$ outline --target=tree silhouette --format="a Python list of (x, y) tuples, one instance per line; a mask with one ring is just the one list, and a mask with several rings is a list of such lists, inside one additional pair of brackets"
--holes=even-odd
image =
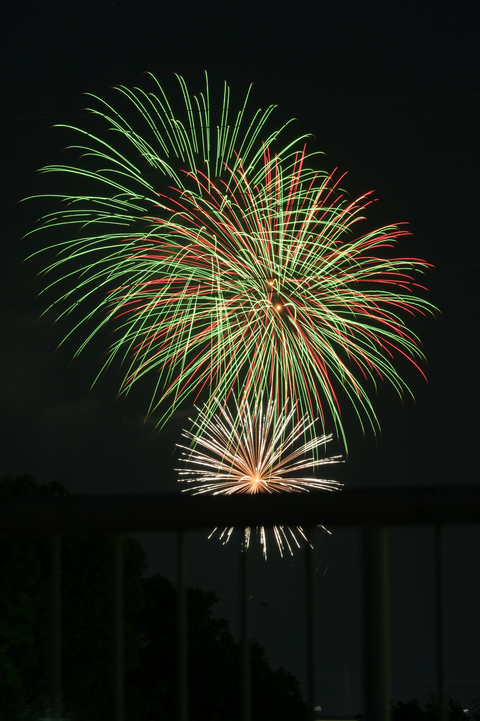
[[(63, 536), (62, 543), (62, 678), (64, 715), (73, 721), (104, 721), (111, 713), (110, 677), (112, 597), (111, 559), (112, 539), (105, 535)], [(49, 693), (48, 664), (48, 539), (15, 538), (0, 540), (0, 717), (14, 721), (43, 718), (48, 709)], [(157, 721), (174, 718), (175, 692), (176, 589), (169, 580), (159, 574), (146, 578), (142, 577), (147, 565), (145, 551), (138, 540), (126, 537), (124, 541), (125, 617), (125, 691), (127, 721)], [(189, 588), (187, 594), (189, 640), (188, 652), (189, 674), (189, 714), (192, 721), (232, 721), (238, 717), (239, 697), (240, 653), (225, 618), (213, 618), (213, 608), (218, 599), (213, 591)], [(299, 681), (283, 668), (271, 670), (263, 646), (252, 641), (252, 703), (254, 720), (299, 721), (306, 718), (306, 706), (302, 699)], [(64, 497), (69, 495), (64, 482), (57, 481), (42, 486), (29, 476), (0, 480), (0, 499), (24, 497)]]
[[(437, 697), (433, 692), (429, 694), (431, 700), (422, 708), (416, 698), (406, 702), (397, 701), (392, 703), (392, 721), (437, 721), (438, 715), (438, 704)], [(466, 721), (467, 718), (460, 704), (447, 695), (447, 717), (448, 721)]]

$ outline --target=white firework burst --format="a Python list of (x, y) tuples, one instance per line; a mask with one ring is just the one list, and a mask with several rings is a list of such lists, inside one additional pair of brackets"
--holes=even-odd
[[(332, 439), (332, 434), (312, 437), (312, 433), (306, 433), (316, 424), (306, 416), (300, 416), (296, 404), (288, 403), (278, 412), (276, 401), (271, 400), (265, 405), (258, 398), (251, 407), (244, 396), (240, 403), (234, 397), (236, 414), (232, 414), (227, 405), (215, 399), (218, 411), (214, 416), (206, 406), (202, 409), (196, 407), (199, 417), (192, 421), (192, 430), (183, 432), (182, 436), (190, 441), (190, 446), (176, 444), (182, 451), (179, 459), (186, 465), (178, 471), (179, 481), (191, 484), (185, 491), (195, 494), (229, 495), (239, 493), (262, 493), (305, 492), (312, 489), (331, 491), (339, 490), (342, 484), (335, 480), (304, 476), (305, 471), (320, 466), (343, 462), (340, 455), (320, 458), (318, 450)], [(300, 548), (298, 536), (308, 540), (302, 527), (273, 526), (273, 531), (281, 556), (286, 548), (293, 554), (292, 541)], [(267, 557), (267, 544), (265, 527), (258, 528), (265, 558)], [(234, 528), (227, 527), (220, 531), (220, 539), (227, 543)], [(249, 546), (252, 528), (246, 528), (245, 543)], [(220, 529), (214, 528), (210, 537)]]

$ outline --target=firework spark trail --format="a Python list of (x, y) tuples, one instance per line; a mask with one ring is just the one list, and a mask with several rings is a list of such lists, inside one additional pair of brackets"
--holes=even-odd
[(145, 131), (139, 132), (109, 104), (91, 112), (104, 118), (119, 137), (136, 151), (131, 161), (111, 144), (82, 130), (90, 145), (77, 145), (89, 163), (99, 164), (94, 171), (82, 166), (48, 166), (44, 173), (64, 173), (96, 183), (104, 191), (97, 195), (55, 195), (66, 206), (44, 218), (44, 229), (71, 228), (73, 237), (55, 245), (59, 257), (45, 270), (58, 276), (46, 289), (56, 289), (66, 279), (71, 286), (53, 305), (64, 304), (59, 316), (90, 304), (87, 314), (73, 326), (68, 336), (90, 319), (94, 324), (77, 353), (107, 324), (117, 329), (104, 368), (117, 359), (125, 369), (121, 392), (127, 392), (137, 380), (148, 374), (157, 376), (148, 413), (159, 410), (161, 425), (182, 405), (201, 395), (226, 399), (243, 384), (247, 392), (266, 394), (274, 387), (279, 409), (290, 397), (301, 414), (319, 415), (325, 429), (328, 415), (346, 445), (338, 393), (348, 398), (362, 425), (379, 426), (369, 394), (379, 379), (389, 382), (399, 395), (411, 392), (394, 365), (395, 356), (404, 356), (418, 367), (424, 359), (416, 336), (408, 328), (403, 317), (433, 312), (416, 278), (428, 269), (428, 263), (414, 258), (378, 258), (408, 232), (392, 224), (358, 236), (354, 231), (371, 199), (368, 194), (353, 201), (345, 200), (334, 177), (311, 169), (317, 156), (292, 143), (273, 155), (270, 149), (279, 132), (270, 133), (263, 144), (259, 143), (273, 107), (246, 120), (246, 100), (232, 123), (229, 119), (229, 89), (225, 86), (221, 121), (215, 131), (210, 115), (208, 82), (205, 93), (191, 99), (181, 78), (184, 113), (174, 113), (160, 85), (155, 94), (117, 88), (134, 105)]
[[(287, 402), (284, 408), (279, 410), (275, 401), (271, 399), (265, 409), (259, 397), (251, 407), (244, 393), (239, 402), (234, 397), (236, 413), (232, 414), (227, 405), (214, 398), (217, 408), (215, 416), (197, 408), (198, 416), (192, 423), (192, 430), (183, 432), (183, 437), (190, 441), (190, 446), (176, 444), (182, 451), (179, 459), (186, 465), (178, 470), (179, 480), (193, 485), (185, 491), (195, 494), (226, 495), (248, 493), (306, 492), (312, 489), (316, 490), (337, 491), (343, 485), (337, 481), (304, 476), (301, 472), (320, 466), (342, 463), (341, 455), (319, 458), (314, 451), (325, 446), (331, 439), (331, 434), (311, 438), (306, 442), (300, 441), (316, 423), (305, 416), (296, 421), (297, 407)], [(307, 540), (302, 527), (274, 526), (273, 531), (281, 556), (286, 548), (292, 553), (291, 540), (299, 547), (298, 535)], [(267, 557), (267, 540), (265, 528), (260, 527), (260, 537), (265, 558)], [(219, 537), (228, 541), (234, 528), (224, 528)], [(249, 545), (252, 530), (247, 528), (246, 539)]]

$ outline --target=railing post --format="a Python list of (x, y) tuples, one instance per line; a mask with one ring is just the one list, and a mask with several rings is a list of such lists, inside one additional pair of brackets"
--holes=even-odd
[(316, 675), (315, 652), (315, 566), (314, 537), (314, 529), (310, 528), (307, 532), (307, 541), (305, 554), (306, 562), (306, 611), (307, 633), (307, 700), (309, 707), (310, 719), (314, 720), (315, 714), (316, 692), (315, 683)]
[(366, 721), (390, 721), (391, 713), (389, 615), (388, 580), (388, 543), (387, 528), (377, 525), (365, 525), (363, 529), (362, 559), (363, 569), (363, 642), (364, 664), (364, 709)]
[(115, 534), (113, 538), (112, 566), (113, 596), (113, 620), (112, 669), (113, 703), (113, 717), (114, 721), (124, 721), (124, 612), (123, 595), (124, 591), (123, 586), (123, 537), (119, 534)]
[(240, 598), (241, 620), (241, 704), (240, 702), (241, 721), (251, 721), (251, 658), (250, 635), (250, 618), (249, 607), (250, 587), (249, 568), (250, 554), (248, 546), (247, 536), (248, 528), (240, 529), (241, 536), (240, 541)]
[(50, 702), (52, 721), (60, 721), (61, 717), (61, 646), (62, 642), (61, 635), (61, 536), (57, 535), (53, 535), (50, 539), (50, 667), (51, 697)]
[(177, 572), (178, 576), (177, 581), (177, 715), (178, 721), (187, 721), (188, 717), (188, 659), (187, 626), (188, 619), (187, 615), (186, 558), (186, 535), (183, 531), (179, 531), (177, 537)]
[(435, 532), (436, 603), (436, 621), (437, 631), (436, 635), (437, 657), (437, 709), (438, 721), (447, 721), (446, 677), (446, 612), (445, 589), (445, 533), (444, 526), (440, 525), (435, 525)]

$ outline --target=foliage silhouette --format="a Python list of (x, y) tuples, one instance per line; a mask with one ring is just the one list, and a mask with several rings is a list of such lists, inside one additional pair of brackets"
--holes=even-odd
[[(105, 718), (109, 708), (112, 587), (111, 572), (112, 540), (107, 535), (63, 536), (62, 543), (62, 679), (66, 714), (74, 718)], [(21, 718), (38, 718), (48, 706), (49, 692), (48, 664), (49, 594), (49, 541), (45, 538), (0, 539), (0, 717), (14, 721)], [(145, 550), (137, 540), (124, 538), (125, 616), (125, 666), (128, 671), (137, 664), (141, 636), (133, 621), (143, 601), (142, 574), (147, 565)], [(5, 478), (0, 481), (0, 499), (24, 497), (65, 497), (69, 494), (62, 480), (40, 485), (30, 476), (24, 475), (14, 479)], [(77, 709), (82, 709), (82, 716), (77, 715)]]
[[(431, 701), (422, 708), (417, 699), (412, 699), (408, 702), (394, 701), (392, 705), (392, 721), (436, 721), (438, 717), (438, 707), (437, 696), (433, 693), (429, 693)], [(459, 702), (455, 701), (449, 696), (447, 696), (447, 717), (448, 721), (465, 721), (467, 718)]]
[[(73, 721), (104, 721), (111, 713), (110, 675), (112, 586), (111, 579), (112, 539), (105, 535), (65, 536), (62, 540), (62, 675), (64, 718)], [(48, 662), (48, 539), (0, 539), (0, 717), (13, 721), (42, 719), (48, 711), (49, 693)], [(159, 574), (143, 578), (147, 565), (145, 550), (137, 539), (124, 538), (125, 618), (125, 692), (127, 721), (158, 721), (175, 717), (175, 654), (176, 590), (170, 581)], [(213, 618), (213, 608), (218, 599), (213, 591), (189, 588), (187, 593), (189, 636), (189, 672), (190, 720), (195, 721), (228, 721), (238, 718), (240, 654), (226, 619)], [(299, 721), (306, 718), (306, 706), (302, 700), (299, 681), (284, 669), (271, 670), (262, 645), (252, 641), (252, 700), (254, 720)], [(0, 500), (22, 497), (64, 497), (69, 495), (64, 483), (58, 480), (43, 486), (27, 475), (0, 480)]]

